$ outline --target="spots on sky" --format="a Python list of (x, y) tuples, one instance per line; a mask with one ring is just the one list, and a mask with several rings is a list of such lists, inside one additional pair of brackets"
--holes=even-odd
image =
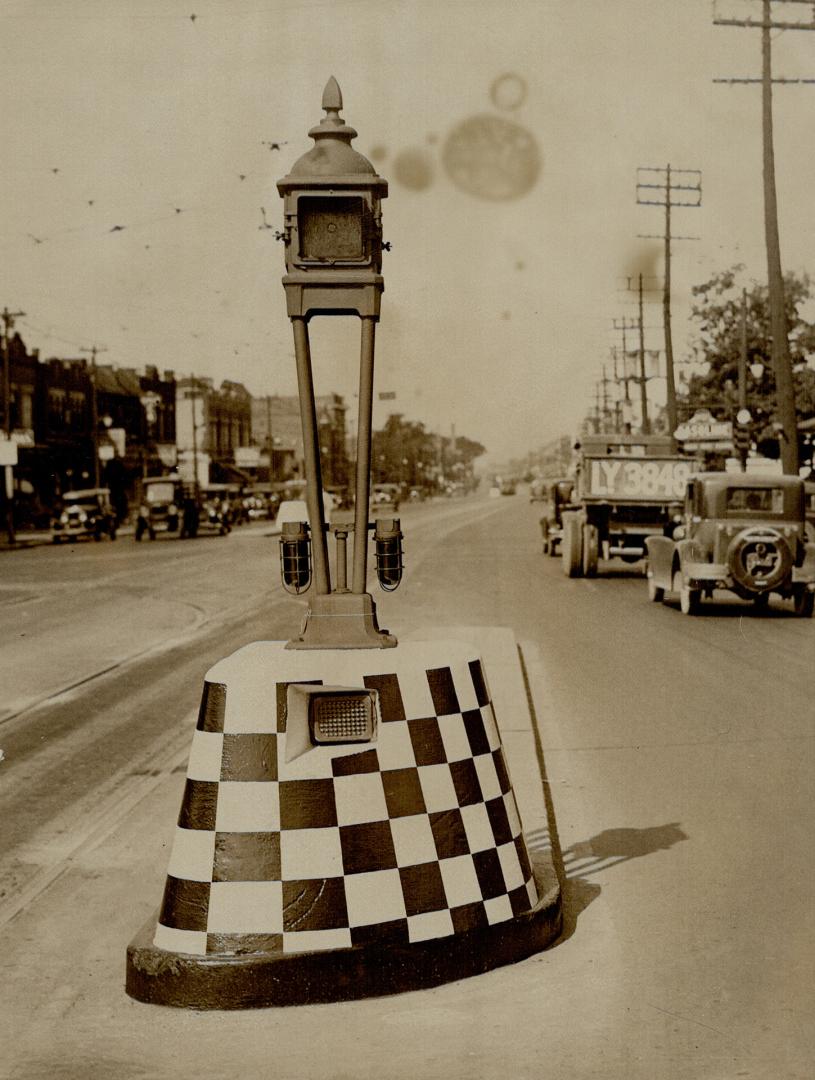
[(429, 187), (432, 183), (434, 170), (430, 156), (421, 148), (414, 147), (400, 151), (394, 160), (393, 165), (395, 179), (405, 187), (414, 191), (420, 191)]
[(527, 94), (527, 86), (525, 80), (520, 76), (514, 73), (504, 73), (495, 79), (490, 88), (490, 97), (493, 104), (500, 109), (510, 111), (517, 109), (525, 102)]
[(513, 200), (526, 194), (537, 181), (541, 167), (541, 159), (536, 140), (530, 131), (513, 121), (489, 114), (477, 114), (466, 119), (455, 126), (448, 136), (442, 151), (442, 159), (446, 172), (456, 186), (467, 193), (485, 199), (496, 201)]

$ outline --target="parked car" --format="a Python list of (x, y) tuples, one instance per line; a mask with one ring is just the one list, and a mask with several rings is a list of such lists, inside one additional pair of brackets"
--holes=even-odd
[(804, 482), (795, 476), (763, 476), (746, 473), (710, 473), (693, 476), (687, 485), (683, 522), (672, 536), (650, 536), (646, 541), (648, 560), (648, 598), (660, 603), (669, 589), (679, 594), (681, 612), (695, 615), (703, 597), (711, 597), (715, 589), (726, 589), (762, 608), (773, 593), (792, 599), (796, 615), (811, 618), (815, 604), (815, 545), (805, 538)]
[(146, 534), (154, 541), (158, 532), (178, 534), (184, 506), (185, 497), (183, 484), (178, 476), (145, 477), (142, 481), (142, 496), (135, 527), (135, 539), (140, 542)]
[(62, 511), (52, 519), (51, 526), (52, 543), (60, 543), (65, 540), (70, 541), (84, 537), (99, 541), (106, 535), (112, 540), (116, 539), (116, 518), (110, 499), (110, 491), (106, 488), (92, 488), (65, 492), (62, 497)]
[(540, 521), (543, 553), (550, 556), (556, 556), (563, 537), (563, 526), (562, 513), (564, 508), (570, 504), (574, 484), (572, 480), (562, 478), (554, 480), (548, 480), (541, 483), (538, 498), (543, 504), (543, 512)]

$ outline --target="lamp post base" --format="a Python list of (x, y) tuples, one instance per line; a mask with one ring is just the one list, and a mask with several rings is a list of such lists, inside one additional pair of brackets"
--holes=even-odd
[(376, 613), (376, 606), (371, 595), (367, 593), (360, 594), (335, 592), (330, 594), (317, 594), (312, 598), (300, 636), (287, 642), (286, 649), (354, 649), (391, 648), (397, 645), (396, 637), (379, 628)]

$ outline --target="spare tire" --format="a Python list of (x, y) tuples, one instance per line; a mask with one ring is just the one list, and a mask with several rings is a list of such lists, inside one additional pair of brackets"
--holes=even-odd
[(749, 592), (767, 592), (778, 587), (787, 577), (792, 567), (793, 555), (787, 540), (775, 529), (763, 527), (752, 527), (741, 531), (730, 543), (727, 554), (727, 564), (736, 582)]

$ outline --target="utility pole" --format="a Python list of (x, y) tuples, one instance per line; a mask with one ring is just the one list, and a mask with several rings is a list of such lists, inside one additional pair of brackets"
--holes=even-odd
[(269, 481), (273, 482), (275, 478), (274, 475), (274, 450), (272, 430), (272, 422), (271, 395), (265, 395), (267, 427), (267, 434), (269, 457)]
[[(786, 317), (783, 276), (781, 263), (773, 137), (772, 84), (813, 84), (814, 79), (773, 79), (772, 74), (771, 30), (802, 30), (815, 31), (815, 11), (811, 0), (760, 0), (762, 7), (761, 20), (714, 18), (714, 25), (760, 29), (762, 34), (762, 74), (760, 79), (750, 77), (714, 79), (714, 82), (730, 84), (762, 84), (762, 132), (765, 242), (767, 255), (772, 364), (775, 379), (778, 416), (782, 426), (781, 457), (784, 473), (797, 475), (799, 466), (797, 421), (793, 378)], [(772, 19), (772, 2), (804, 5), (812, 10), (811, 22), (806, 23)]]
[[(5, 306), (0, 316), (3, 322), (2, 339), (3, 373), (3, 401), (5, 436), (7, 441), (11, 441), (12, 432), (11, 403), (11, 386), (10, 363), (9, 334), (14, 325), (15, 318), (24, 317), (26, 313), (22, 311), (10, 312)], [(3, 493), (6, 513), (6, 528), (8, 543), (13, 546), (16, 542), (14, 526), (13, 503), (13, 466), (7, 464), (4, 468), (4, 489)]]
[(103, 347), (99, 347), (95, 344), (90, 348), (83, 348), (79, 351), (91, 354), (90, 380), (91, 384), (91, 418), (94, 464), (93, 468), (94, 482), (94, 487), (99, 488), (101, 483), (99, 453), (99, 431), (97, 378), (96, 353), (108, 351)]
[(648, 435), (652, 432), (648, 412), (647, 385), (645, 363), (643, 300), (643, 276), (640, 272), (638, 276), (638, 319), (639, 341), (639, 361), (640, 373), (639, 377), (641, 404), (641, 431), (643, 435)]
[[(638, 167), (637, 172), (637, 182), (636, 193), (638, 205), (662, 206), (665, 210), (665, 225), (663, 237), (640, 234), (639, 239), (664, 239), (663, 319), (665, 343), (667, 393), (666, 398), (668, 426), (672, 437), (678, 424), (671, 321), (671, 240), (691, 240), (697, 237), (671, 236), (671, 210), (675, 207), (697, 208), (701, 206), (701, 174), (700, 170), (673, 169), (669, 163), (664, 167)], [(655, 192), (662, 192), (661, 198), (656, 196)]]
[(628, 373), (626, 331), (637, 328), (638, 324), (637, 320), (624, 318), (612, 320), (614, 329), (622, 331), (622, 348), (623, 366), (624, 398), (625, 404), (630, 405), (631, 403), (629, 384), (630, 377)]
[(747, 409), (747, 310), (746, 289), (742, 289), (742, 296), (740, 326), (741, 335), (738, 371), (738, 407), (739, 411)]
[(190, 393), (192, 428), (193, 464), (193, 479), (195, 504), (197, 508), (200, 501), (200, 490), (198, 460), (197, 432), (196, 402), (199, 398), (198, 391), (198, 382), (196, 376), (190, 376), (190, 382), (191, 388)]

